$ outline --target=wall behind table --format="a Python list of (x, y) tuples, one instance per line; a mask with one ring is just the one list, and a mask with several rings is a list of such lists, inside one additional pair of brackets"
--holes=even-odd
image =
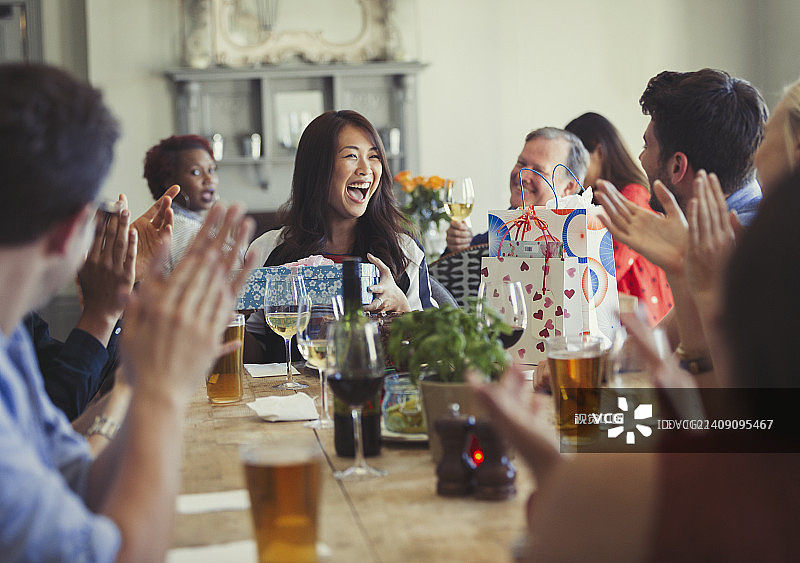
[[(558, 2), (511, 0), (462, 0), (396, 0), (401, 15), (398, 24), (416, 29), (403, 35), (413, 44), (403, 46), (407, 54), (430, 65), (419, 78), (420, 140), (421, 174), (472, 175), (476, 185), (478, 199), (473, 216), (476, 230), (485, 230), (487, 210), (507, 205), (508, 175), (528, 130), (543, 125), (561, 126), (582, 112), (592, 110), (604, 113), (618, 126), (636, 155), (647, 120), (640, 112), (637, 101), (649, 78), (664, 69), (691, 70), (706, 66), (722, 68), (756, 83), (773, 106), (781, 86), (800, 75), (798, 47), (792, 36), (800, 23), (800, 6), (790, 0), (649, 0), (623, 0)], [(109, 103), (123, 124), (123, 135), (105, 192), (110, 197), (121, 191), (128, 194), (134, 214), (145, 210), (152, 201), (141, 174), (143, 155), (152, 144), (174, 132), (173, 100), (162, 70), (180, 65), (180, 0), (48, 0), (43, 3), (47, 60), (67, 66), (79, 67), (73, 47), (80, 53), (80, 42), (64, 41), (66, 21), (79, 20), (85, 3), (85, 29), (86, 71), (90, 80), (104, 90)], [(227, 193), (222, 185), (224, 198), (261, 202), (262, 194), (255, 185), (246, 194)], [(80, 36), (80, 21), (71, 33)], [(291, 3), (302, 11), (302, 1)]]
[(551, 2), (528, 2), (500, 0), (492, 4), (476, 0), (460, 2), (457, 10), (446, 0), (419, 2), (421, 58), (433, 64), (420, 78), (421, 174), (471, 175), (475, 183), (477, 200), (472, 219), (476, 232), (486, 230), (488, 210), (508, 206), (508, 176), (523, 145), (525, 133), (540, 126), (562, 126), (585, 111), (596, 111), (607, 116), (621, 131), (635, 156), (640, 152), (643, 132), (649, 120), (640, 111), (638, 100), (649, 78), (663, 70), (695, 70), (709, 65), (755, 81), (763, 37), (757, 34), (761, 3), (749, 0), (710, 0), (702, 3), (689, 0), (635, 0)]
[[(800, 24), (800, 3), (793, 0), (604, 0), (574, 0), (570, 2), (511, 0), (424, 0), (396, 0), (406, 56), (431, 65), (419, 76), (420, 168), (414, 174), (472, 175), (478, 196), (473, 216), (475, 232), (485, 230), (488, 210), (508, 205), (508, 174), (529, 130), (544, 125), (560, 126), (587, 110), (602, 112), (617, 125), (634, 153), (638, 154), (647, 120), (639, 110), (638, 99), (648, 79), (662, 70), (694, 70), (705, 66), (718, 67), (754, 82), (773, 107), (783, 85), (800, 77), (800, 45), (793, 39)], [(42, 5), (45, 61), (70, 69), (104, 90), (107, 101), (122, 123), (123, 135), (117, 146), (117, 158), (103, 191), (107, 197), (126, 192), (134, 215), (142, 212), (153, 203), (142, 174), (143, 155), (152, 144), (174, 132), (173, 98), (162, 70), (180, 65), (180, 0), (45, 0)], [(228, 193), (222, 185), (224, 199), (260, 202), (264, 194), (255, 186), (245, 193)], [(294, 0), (291, 7), (303, 11), (302, 1)], [(271, 202), (261, 209), (275, 208), (280, 202)], [(72, 286), (64, 290), (73, 296)]]

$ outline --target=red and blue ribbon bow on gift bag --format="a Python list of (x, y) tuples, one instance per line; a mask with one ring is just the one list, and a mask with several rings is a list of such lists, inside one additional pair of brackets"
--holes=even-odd
[(520, 168), (519, 173), (519, 184), (522, 200), (521, 215), (505, 223), (498, 228), (497, 234), (505, 227), (510, 238), (512, 229), (515, 229), (514, 240), (525, 240), (525, 235), (532, 230), (534, 224), (541, 232), (545, 243), (544, 256), (545, 260), (542, 292), (546, 291), (546, 276), (549, 270), (548, 261), (555, 253), (548, 242), (560, 242), (550, 233), (547, 223), (536, 214), (534, 205), (525, 208), (525, 198), (522, 177), (522, 171), (529, 171), (541, 177), (552, 191), (555, 197), (555, 209), (558, 209), (558, 195), (555, 189), (555, 175), (559, 167), (563, 167), (578, 183), (583, 192), (583, 185), (568, 167), (559, 163), (553, 169), (551, 181), (538, 171), (528, 168)]

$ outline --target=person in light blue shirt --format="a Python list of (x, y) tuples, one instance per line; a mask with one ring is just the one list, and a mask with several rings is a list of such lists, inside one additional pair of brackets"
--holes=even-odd
[[(84, 437), (74, 432), (65, 415), (48, 399), (31, 339), (23, 321), (25, 315), (43, 304), (78, 271), (92, 242), (99, 190), (111, 164), (119, 127), (97, 90), (46, 64), (0, 64), (0, 200), (0, 405), (0, 558), (4, 561), (162, 561), (169, 546), (175, 498), (179, 481), (182, 423), (187, 403), (215, 359), (238, 345), (220, 342), (237, 294), (253, 261), (230, 282), (237, 260), (252, 235), (253, 224), (239, 207), (214, 206), (180, 265), (167, 277), (154, 274), (143, 280), (124, 304), (126, 328), (120, 337), (121, 365), (117, 375), (134, 387), (127, 413), (116, 420), (98, 417), (87, 433), (109, 442), (94, 459)], [(140, 239), (135, 229), (123, 229), (112, 243), (123, 264), (134, 268)], [(160, 272), (168, 254), (171, 229), (157, 243), (154, 272)]]
[(735, 211), (739, 222), (743, 226), (748, 226), (755, 217), (762, 199), (762, 191), (761, 187), (756, 179), (752, 177), (743, 187), (727, 196), (726, 201), (729, 210)]
[(108, 517), (92, 513), (84, 502), (92, 459), (86, 439), (74, 432), (66, 418), (47, 398), (33, 347), (26, 330), (20, 325), (8, 336), (0, 335), (0, 453), (0, 515), (0, 545), (3, 549), (3, 558), (12, 561), (35, 561), (54, 560), (77, 561), (112, 561), (119, 549), (121, 540), (119, 529)]

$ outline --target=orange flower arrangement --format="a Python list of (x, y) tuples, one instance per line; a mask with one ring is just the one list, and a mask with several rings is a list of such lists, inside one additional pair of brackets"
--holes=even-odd
[(426, 233), (434, 223), (438, 229), (440, 221), (449, 221), (449, 216), (445, 213), (441, 190), (445, 185), (445, 179), (436, 175), (427, 177), (421, 176), (412, 176), (411, 171), (400, 171), (393, 179), (399, 185), (403, 192), (409, 196), (401, 208), (411, 222), (416, 224), (422, 234)]

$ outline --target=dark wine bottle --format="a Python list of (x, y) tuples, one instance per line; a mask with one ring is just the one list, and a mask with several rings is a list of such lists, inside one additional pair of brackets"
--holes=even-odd
[[(342, 262), (342, 268), (343, 278), (342, 287), (344, 311), (344, 321), (355, 324), (366, 322), (362, 307), (361, 296), (361, 261), (357, 258), (347, 259)], [(365, 457), (376, 456), (380, 454), (381, 446), (381, 389), (365, 403), (362, 412), (362, 438)], [(334, 395), (334, 441), (336, 454), (341, 457), (355, 457), (353, 426), (350, 407)]]

